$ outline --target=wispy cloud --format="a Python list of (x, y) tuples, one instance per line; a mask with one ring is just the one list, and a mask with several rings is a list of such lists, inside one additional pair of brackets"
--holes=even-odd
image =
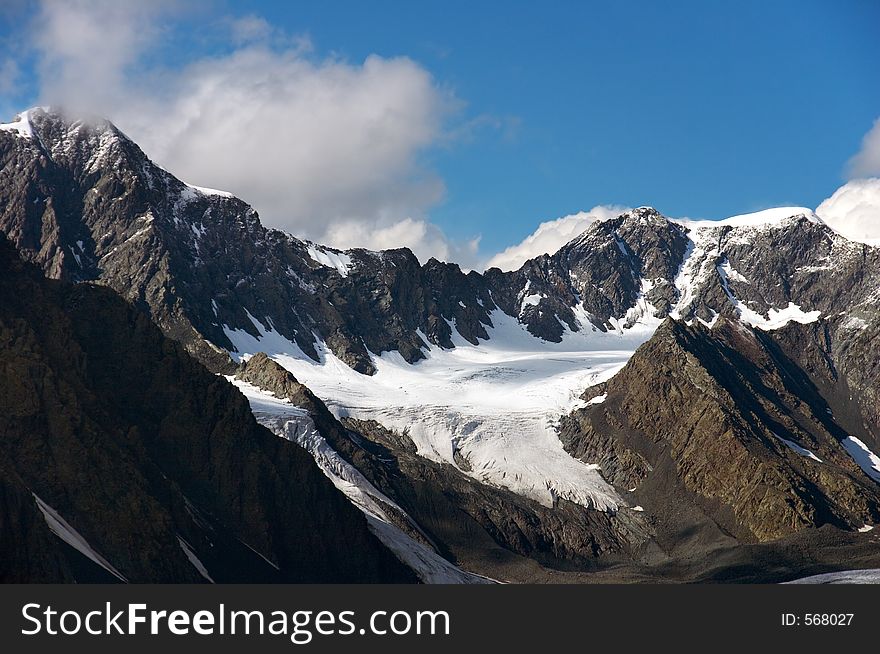
[(516, 270), (529, 259), (545, 254), (552, 254), (565, 244), (580, 234), (594, 222), (616, 217), (627, 210), (627, 207), (612, 205), (599, 205), (586, 212), (581, 212), (553, 220), (541, 223), (535, 231), (519, 243), (494, 256), (486, 263), (485, 268), (497, 267), (505, 271)]
[(0, 59), (0, 94), (9, 94), (14, 89), (20, 73), (19, 67), (16, 61), (12, 58)]
[(267, 224), (335, 246), (409, 246), (422, 258), (463, 256), (465, 265), (476, 263), (476, 240), (455, 243), (428, 219), (428, 211), (444, 198), (445, 182), (425, 164), (423, 154), (432, 147), (448, 143), (461, 102), (420, 64), (406, 57), (368, 56), (362, 63), (315, 55), (306, 36), (285, 34), (255, 14), (213, 22), (233, 47), (222, 55), (198, 57), (173, 70), (154, 64), (156, 49), (167, 43), (179, 11), (172, 3), (121, 3), (108, 0), (76, 0), (64, 3), (45, 0), (31, 31), (38, 64), (41, 101), (109, 116), (158, 163), (190, 183), (230, 190), (255, 206)]
[(860, 151), (849, 161), (848, 170), (850, 178), (880, 176), (880, 118), (878, 118), (872, 127), (863, 138)]

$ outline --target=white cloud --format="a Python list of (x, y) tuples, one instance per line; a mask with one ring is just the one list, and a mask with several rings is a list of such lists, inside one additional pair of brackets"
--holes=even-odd
[(39, 55), (38, 69), (44, 94), (75, 109), (102, 110), (113, 107), (129, 85), (128, 75), (141, 56), (160, 40), (161, 24), (159, 20), (169, 9), (168, 2), (133, 3), (110, 0), (44, 0), (33, 24), (32, 42)]
[(438, 227), (427, 221), (408, 218), (382, 227), (375, 228), (358, 221), (333, 224), (326, 232), (324, 242), (331, 242), (342, 248), (355, 247), (365, 247), (369, 249), (388, 249), (408, 246), (422, 263), (432, 256), (442, 261), (449, 261), (457, 263), (466, 270), (476, 266), (479, 238), (459, 243), (448, 239)]
[(422, 260), (430, 256), (446, 259), (460, 255), (474, 262), (476, 242), (454, 243), (426, 218), (428, 210), (443, 198), (444, 181), (422, 163), (422, 154), (430, 147), (449, 140), (445, 125), (460, 103), (421, 66), (406, 57), (385, 58), (373, 55), (358, 63), (312, 56), (308, 40), (284, 35), (257, 15), (219, 21), (233, 47), (227, 54), (200, 58), (173, 70), (150, 66), (150, 56), (165, 37), (177, 10), (167, 3), (121, 3), (110, 0), (76, 0), (66, 3), (45, 0), (33, 29), (39, 64), (42, 102), (107, 115), (158, 163), (189, 183), (231, 191), (255, 206), (266, 224), (339, 247), (410, 246)]
[(427, 73), (411, 60), (370, 57), (361, 66), (335, 61), (313, 63), (294, 52), (278, 52), (262, 46), (248, 46), (227, 57), (196, 63), (174, 78), (171, 94), (143, 122), (143, 110), (133, 106), (130, 121), (122, 113), (118, 121), (132, 130), (159, 161), (191, 182), (224, 188), (252, 201), (269, 223), (297, 232), (315, 233), (329, 222), (359, 220), (379, 222), (423, 214), (444, 196), (443, 181), (419, 165), (418, 155), (438, 139), (442, 128), (444, 99)]
[(835, 191), (831, 197), (822, 202), (816, 210), (816, 214), (833, 229), (848, 239), (873, 245), (880, 246), (880, 178), (852, 180)]
[(627, 210), (627, 207), (611, 205), (599, 205), (586, 212), (581, 212), (553, 220), (541, 223), (535, 232), (526, 237), (521, 243), (510, 247), (492, 257), (486, 264), (485, 268), (497, 267), (505, 271), (516, 270), (529, 259), (545, 254), (551, 254), (583, 232), (591, 223), (616, 217)]
[(880, 175), (880, 117), (874, 123), (873, 127), (864, 137), (862, 142), (860, 151), (849, 161), (848, 167), (851, 178), (867, 177)]
[(275, 31), (271, 25), (264, 18), (252, 14), (230, 20), (231, 35), (234, 42), (239, 45), (245, 43), (257, 41), (264, 41), (274, 35)]

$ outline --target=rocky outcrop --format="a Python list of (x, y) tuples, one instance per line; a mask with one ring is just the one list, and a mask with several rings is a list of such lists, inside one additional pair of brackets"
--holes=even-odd
[[(561, 248), (558, 252), (531, 260), (515, 273), (502, 273), (498, 268), (487, 271), (486, 276), (498, 304), (506, 313), (519, 317), (533, 335), (558, 342), (565, 330), (598, 329), (602, 331), (618, 328), (617, 320), (628, 328), (638, 316), (626, 314), (643, 298), (652, 304), (657, 315), (666, 315), (678, 299), (674, 280), (685, 256), (688, 241), (685, 229), (663, 217), (653, 208), (640, 208), (622, 215), (618, 218), (593, 224), (583, 234)], [(575, 315), (576, 310), (589, 318), (586, 323)]]
[(650, 492), (658, 483), (678, 485), (689, 494), (691, 504), (724, 531), (746, 541), (771, 541), (801, 530), (827, 525), (853, 530), (880, 520), (880, 487), (863, 472), (840, 443), (848, 434), (833, 418), (833, 411), (806, 373), (783, 351), (770, 335), (722, 318), (712, 329), (668, 319), (649, 342), (640, 348), (620, 373), (608, 382), (606, 400), (576, 412), (564, 421), (560, 434), (572, 454), (591, 461), (604, 460), (603, 470), (617, 485), (627, 488), (649, 512), (674, 521), (682, 507), (670, 502), (671, 494)]
[(430, 262), (423, 268), (408, 249), (378, 253), (359, 250), (343, 253), (264, 228), (252, 207), (228, 194), (188, 186), (154, 164), (135, 144), (106, 120), (71, 120), (60, 112), (37, 109), (27, 113), (32, 137), (0, 130), (0, 230), (50, 277), (76, 281), (91, 280), (106, 284), (144, 310), (167, 333), (213, 370), (230, 370), (227, 350), (236, 350), (228, 335), (229, 329), (259, 337), (262, 329), (277, 331), (311, 357), (317, 357), (314, 340), (316, 333), (338, 357), (360, 372), (373, 373), (369, 352), (397, 350), (409, 361), (421, 359), (422, 333), (433, 342), (451, 348), (449, 321), (456, 321), (468, 340), (484, 337), (491, 303), (486, 289), (456, 266)]
[[(330, 484), (304, 450), (257, 425), (244, 397), (222, 377), (214, 376), (159, 331), (148, 318), (103, 287), (46, 280), (39, 270), (19, 260), (12, 246), (0, 242), (0, 519), (0, 578), (7, 580), (50, 581), (125, 579), (134, 582), (261, 581), (411, 581), (415, 578), (369, 531), (362, 515)], [(46, 512), (56, 514), (110, 566), (96, 565), (48, 530)]]

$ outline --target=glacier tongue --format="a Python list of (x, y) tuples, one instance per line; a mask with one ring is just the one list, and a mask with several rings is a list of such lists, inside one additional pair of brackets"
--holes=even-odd
[(649, 338), (661, 319), (642, 315), (633, 326), (618, 333), (593, 331), (567, 332), (561, 344), (549, 343), (532, 337), (517, 320), (498, 311), (493, 314), (489, 340), (475, 347), (454, 333), (455, 349), (429, 348), (426, 359), (412, 366), (395, 351), (372, 357), (378, 372), (372, 376), (360, 375), (319, 344), (320, 362), (313, 361), (296, 346), (254, 319), (262, 338), (256, 339), (245, 332), (226, 329), (226, 333), (242, 357), (264, 351), (320, 397), (337, 417), (369, 418), (412, 439), (421, 456), (455, 466), (476, 480), (512, 491), (551, 507), (559, 498), (602, 510), (615, 511), (625, 504), (597, 467), (569, 456), (559, 440), (555, 425), (560, 416), (583, 404), (580, 397), (588, 387), (609, 379), (624, 365), (638, 345)]
[[(490, 581), (478, 575), (467, 573), (449, 562), (423, 543), (417, 541), (394, 524), (385, 507), (393, 508), (400, 515), (406, 516), (405, 512), (394, 502), (380, 491), (353, 466), (346, 461), (328, 444), (315, 425), (307, 411), (241, 380), (228, 376), (228, 380), (239, 388), (247, 398), (258, 422), (280, 437), (296, 442), (310, 453), (322, 471), (349, 500), (365, 514), (369, 528), (400, 560), (414, 570), (424, 583), (486, 583)], [(417, 531), (418, 527), (413, 521), (412, 525)]]

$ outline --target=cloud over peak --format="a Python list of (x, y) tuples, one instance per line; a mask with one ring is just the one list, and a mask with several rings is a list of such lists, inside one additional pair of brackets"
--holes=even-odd
[(850, 178), (871, 177), (880, 176), (880, 118), (877, 118), (872, 127), (863, 138), (860, 151), (850, 160), (848, 166)]
[(581, 212), (541, 223), (535, 231), (519, 243), (492, 257), (486, 264), (485, 268), (497, 267), (505, 271), (516, 270), (529, 259), (545, 254), (552, 254), (584, 231), (593, 222), (614, 218), (629, 209), (627, 207), (612, 205), (599, 205), (586, 212)]
[(360, 63), (315, 55), (308, 38), (283, 33), (260, 17), (252, 15), (215, 21), (213, 29), (223, 31), (228, 47), (218, 54), (196, 56), (174, 68), (152, 60), (164, 40), (172, 38), (170, 26), (181, 11), (170, 3), (120, 3), (107, 0), (80, 0), (64, 3), (45, 0), (31, 30), (38, 63), (41, 102), (108, 116), (158, 163), (189, 183), (229, 190), (255, 206), (266, 224), (337, 247), (409, 246), (422, 258), (464, 255), (466, 265), (476, 262), (475, 241), (455, 243), (427, 219), (428, 212), (446, 194), (443, 180), (423, 162), (426, 150), (448, 140), (449, 123), (461, 103), (421, 65), (406, 57), (369, 56)]
[(846, 238), (871, 245), (880, 246), (880, 178), (854, 179), (836, 190), (832, 196), (821, 203), (816, 209), (816, 213), (827, 225)]

